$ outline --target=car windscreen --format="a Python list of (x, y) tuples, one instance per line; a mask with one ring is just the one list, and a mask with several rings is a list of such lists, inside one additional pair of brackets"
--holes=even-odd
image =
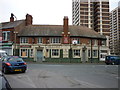
[(21, 58), (17, 58), (13, 57), (7, 60), (9, 61), (18, 62), (22, 62), (24, 60)]

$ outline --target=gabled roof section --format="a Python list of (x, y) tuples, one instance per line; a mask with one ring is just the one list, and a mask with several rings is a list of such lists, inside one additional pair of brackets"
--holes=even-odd
[(69, 26), (70, 36), (78, 36), (83, 37), (96, 38), (107, 38), (103, 35), (101, 35), (96, 32), (97, 31), (92, 30), (85, 26)]
[(18, 21), (11, 22), (1, 23), (2, 25), (1, 29), (6, 29), (13, 28), (17, 26), (22, 23), (24, 23), (22, 22), (26, 20), (16, 20)]
[[(62, 36), (63, 29), (63, 25), (29, 25), (31, 26), (26, 26), (26, 27), (22, 29), (18, 36)], [(105, 39), (107, 38), (103, 35), (101, 35), (96, 32), (95, 31), (88, 28), (84, 26), (75, 26), (69, 25), (69, 28), (70, 36), (75, 37), (77, 36), (78, 37), (92, 38)]]

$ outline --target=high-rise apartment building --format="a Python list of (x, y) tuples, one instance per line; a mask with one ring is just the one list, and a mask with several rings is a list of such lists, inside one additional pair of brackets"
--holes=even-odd
[(109, 21), (110, 23), (109, 14), (109, 0), (73, 0), (72, 3), (72, 24), (75, 25), (81, 25), (86, 26), (96, 31), (102, 35), (104, 35), (109, 36), (110, 34), (110, 26)]
[(113, 54), (120, 55), (120, 3), (119, 1), (119, 6), (113, 10), (111, 11), (110, 16), (110, 21), (111, 19), (110, 24), (110, 46), (111, 54)]

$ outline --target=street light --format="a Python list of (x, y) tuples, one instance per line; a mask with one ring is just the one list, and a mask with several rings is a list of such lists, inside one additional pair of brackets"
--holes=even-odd
[(14, 41), (14, 55), (16, 55), (16, 40), (18, 32), (14, 31), (14, 37), (15, 35), (14, 39), (15, 43)]

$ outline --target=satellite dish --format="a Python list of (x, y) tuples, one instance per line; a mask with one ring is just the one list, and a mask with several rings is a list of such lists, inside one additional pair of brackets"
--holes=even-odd
[(77, 40), (73, 40), (72, 43), (72, 44), (76, 45), (78, 43)]

